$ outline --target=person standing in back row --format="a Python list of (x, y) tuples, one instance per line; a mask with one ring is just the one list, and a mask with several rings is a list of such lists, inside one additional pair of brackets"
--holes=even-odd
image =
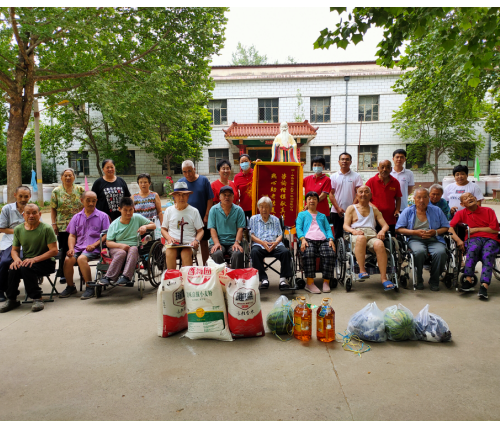
[(328, 196), (331, 190), (331, 180), (324, 172), (326, 165), (325, 159), (321, 156), (317, 156), (312, 159), (312, 166), (314, 174), (308, 176), (303, 179), (303, 186), (306, 193), (313, 191), (319, 195), (319, 202), (317, 208), (318, 211), (329, 217), (330, 211), (328, 200)]
[(344, 152), (339, 155), (339, 161), (340, 171), (336, 172), (330, 177), (331, 181), (331, 191), (329, 195), (332, 206), (330, 216), (330, 222), (334, 227), (334, 235), (335, 239), (340, 239), (343, 234), (344, 216), (346, 211), (349, 206), (357, 202), (356, 196), (356, 192), (359, 187), (363, 185), (363, 181), (359, 174), (351, 170), (352, 158), (351, 154)]
[(453, 170), (453, 175), (455, 179), (455, 183), (451, 183), (445, 187), (443, 197), (449, 204), (451, 217), (458, 211), (464, 209), (460, 199), (463, 194), (470, 193), (477, 199), (479, 207), (484, 197), (481, 190), (477, 184), (468, 181), (468, 174), (469, 170), (467, 166), (461, 165), (456, 165)]
[(415, 184), (414, 179), (414, 175), (412, 171), (405, 168), (404, 165), (406, 161), (406, 151), (403, 149), (398, 149), (393, 152), (393, 158), (394, 166), (391, 175), (399, 181), (402, 195), (400, 210), (401, 212), (408, 207), (408, 197), (412, 192)]

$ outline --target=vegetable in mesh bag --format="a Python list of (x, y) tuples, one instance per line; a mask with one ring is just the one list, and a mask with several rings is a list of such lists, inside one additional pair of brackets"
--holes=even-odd
[(448, 326), (444, 319), (437, 315), (429, 312), (429, 305), (427, 304), (419, 313), (416, 317), (415, 320), (416, 335), (418, 340), (433, 342), (444, 342), (451, 341), (452, 336)]
[(293, 331), (293, 311), (291, 305), (291, 303), (286, 296), (282, 295), (278, 299), (275, 303), (273, 308), (267, 316), (266, 322), (268, 327), (273, 334), (286, 334), (291, 335)]
[(395, 305), (386, 308), (384, 312), (384, 322), (388, 340), (396, 341), (415, 340), (417, 339), (415, 332), (415, 323), (412, 312), (400, 303), (397, 306)]
[(352, 315), (348, 323), (347, 330), (349, 334), (358, 336), (362, 340), (374, 342), (385, 342), (387, 339), (384, 323), (384, 314), (377, 306), (375, 302), (367, 304), (363, 309)]

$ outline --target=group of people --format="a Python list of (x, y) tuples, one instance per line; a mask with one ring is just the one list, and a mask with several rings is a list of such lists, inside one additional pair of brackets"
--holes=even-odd
[[(0, 244), (0, 302), (5, 302), (0, 311), (5, 312), (18, 307), (19, 283), (23, 279), (27, 293), (33, 300), (32, 311), (43, 310), (38, 278), (55, 272), (55, 257), (59, 254), (58, 276), (67, 286), (59, 297), (66, 298), (77, 292), (73, 279), (74, 265), (78, 266), (87, 287), (80, 299), (95, 297), (94, 288), (87, 284), (92, 280), (89, 262), (100, 257), (101, 232), (107, 231), (105, 239), (112, 260), (109, 270), (97, 283), (105, 286), (112, 282), (122, 286), (133, 286), (132, 278), (138, 258), (138, 237), (155, 228), (157, 219), (166, 242), (165, 254), (167, 269), (174, 269), (179, 258), (183, 266), (190, 266), (199, 247), (204, 266), (210, 256), (217, 264), (227, 261), (232, 269), (244, 267), (243, 241), (253, 242), (250, 253), (253, 267), (258, 269), (261, 289), (270, 287), (263, 260), (267, 257), (277, 258), (281, 263), (279, 287), (287, 290), (293, 273), (290, 251), (283, 244), (283, 234), (279, 219), (271, 214), (273, 203), (269, 197), (261, 197), (257, 203), (259, 214), (252, 215), (252, 193), (253, 173), (250, 157), (245, 153), (239, 158), (240, 172), (230, 181), (232, 166), (230, 160), (222, 160), (216, 165), (220, 178), (213, 182), (196, 172), (194, 163), (188, 160), (182, 163), (183, 177), (174, 186), (174, 204), (163, 213), (158, 194), (150, 191), (151, 177), (142, 173), (137, 179), (141, 193), (131, 196), (125, 181), (116, 175), (115, 163), (108, 158), (102, 162), (103, 176), (96, 180), (89, 191), (75, 184), (75, 171), (66, 168), (61, 175), (62, 184), (53, 191), (51, 201), (52, 226), (42, 221), (39, 206), (30, 202), (30, 188), (21, 185), (15, 192), (15, 203), (4, 206), (0, 215), (0, 233), (4, 234)], [(395, 288), (387, 276), (387, 233), (405, 235), (415, 258), (417, 289), (424, 289), (422, 270), (428, 254), (432, 257), (429, 284), (431, 290), (439, 291), (439, 279), (446, 263), (446, 249), (443, 235), (449, 232), (461, 250), (466, 248), (453, 229), (460, 223), (469, 224), (471, 237), (468, 242), (462, 291), (472, 290), (472, 279), (477, 260), (483, 261), (479, 297), (486, 298), (496, 254), (500, 251), (498, 235), (499, 227), (494, 211), (480, 205), (483, 198), (480, 188), (467, 180), (468, 167), (459, 165), (452, 170), (456, 181), (444, 189), (438, 184), (414, 190), (414, 205), (408, 207), (408, 198), (415, 186), (413, 173), (404, 167), (407, 151), (399, 149), (393, 152), (393, 164), (388, 160), (379, 161), (377, 174), (364, 183), (359, 174), (351, 170), (352, 156), (346, 152), (339, 155), (340, 170), (329, 176), (325, 174), (325, 159), (319, 156), (312, 159), (313, 174), (304, 178), (305, 205), (295, 221), (303, 269), (307, 281), (305, 289), (312, 293), (329, 292), (335, 285), (336, 240), (346, 232), (353, 234), (354, 251), (360, 272), (356, 278), (361, 281), (370, 277), (365, 267), (366, 249), (376, 254), (384, 290)], [(322, 291), (314, 284), (317, 257), (321, 257)]]

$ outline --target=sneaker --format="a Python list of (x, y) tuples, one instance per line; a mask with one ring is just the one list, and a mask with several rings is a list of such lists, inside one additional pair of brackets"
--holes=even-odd
[(60, 280), (60, 284), (66, 284), (67, 282), (66, 283), (66, 279), (65, 277), (61, 277)]
[(260, 289), (268, 289), (269, 287), (269, 281), (267, 280), (262, 280), (261, 282)]
[(439, 285), (430, 285), (430, 290), (433, 291), (438, 291), (440, 290)]
[(279, 290), (289, 290), (291, 288), (289, 284), (288, 283), (285, 278), (282, 278), (283, 280), (280, 279), (279, 288)]
[(10, 311), (20, 306), (22, 304), (18, 301), (15, 301), (8, 299), (4, 302), (6, 303), (0, 308), (0, 313), (2, 313)]
[(305, 288), (304, 289), (309, 292), (315, 294), (320, 294), (321, 292), (317, 286), (313, 283), (314, 284), (306, 284)]
[(59, 296), (59, 298), (67, 298), (76, 293), (77, 293), (77, 289), (75, 285), (69, 286), (71, 285), (67, 285), (67, 287), (62, 292)]
[(95, 297), (95, 288), (93, 287), (87, 287), (86, 289), (80, 298), (83, 300), (89, 299)]
[(482, 284), (479, 289), (478, 296), (481, 299), (488, 299), (488, 295), (487, 291), (488, 291)]
[(32, 312), (36, 312), (40, 311), (44, 309), (44, 304), (42, 300), (40, 299), (34, 299), (33, 301), (32, 308)]
[(7, 299), (4, 293), (2, 292), (0, 292), (0, 302), (5, 302)]
[(466, 280), (465, 279), (460, 288), (460, 291), (465, 292), (475, 291), (474, 290), (473, 285), (469, 282)]
[(117, 281), (116, 284), (120, 286), (128, 286), (130, 284), (131, 280), (127, 277), (125, 275), (121, 275)]
[(324, 282), (323, 285), (322, 292), (324, 293), (328, 293), (332, 290), (330, 290), (330, 286), (329, 283)]
[(98, 284), (103, 286), (107, 286), (111, 283), (110, 279), (105, 276), (99, 280), (98, 283)]
[(417, 282), (416, 289), (419, 290), (424, 290), (424, 286), (423, 282)]

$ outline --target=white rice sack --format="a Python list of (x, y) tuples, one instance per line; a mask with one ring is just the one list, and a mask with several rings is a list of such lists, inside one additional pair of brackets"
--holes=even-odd
[(162, 276), (162, 280), (157, 292), (157, 305), (158, 317), (157, 321), (158, 327), (158, 336), (166, 338), (174, 334), (187, 328), (187, 322), (186, 305), (181, 272), (177, 270), (166, 270)]
[(231, 279), (227, 276), (227, 272), (232, 270), (231, 269), (227, 267), (225, 263), (221, 264), (216, 263), (212, 258), (209, 258), (206, 263), (208, 267), (215, 268), (220, 270), (218, 274), (219, 281), (221, 285), (224, 294), (225, 296), (226, 292), (227, 286)]
[(232, 341), (233, 339), (229, 330), (224, 296), (218, 275), (222, 268), (218, 267), (203, 267), (191, 266), (180, 269), (183, 277), (188, 319), (188, 331), (184, 336), (193, 339), (213, 339), (225, 341)]

